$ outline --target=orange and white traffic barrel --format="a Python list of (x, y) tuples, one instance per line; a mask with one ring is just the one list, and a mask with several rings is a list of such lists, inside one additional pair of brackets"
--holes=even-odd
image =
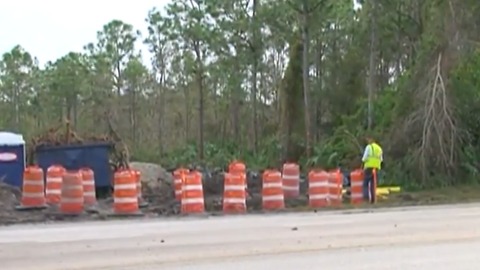
[[(246, 180), (246, 173), (247, 169), (246, 164), (238, 160), (234, 160), (236, 161), (231, 162), (228, 167), (228, 171), (229, 173), (238, 174), (243, 174)], [(247, 189), (247, 181), (245, 181), (245, 189)]]
[(177, 201), (181, 201), (182, 195), (182, 184), (184, 181), (185, 177), (189, 172), (189, 170), (184, 168), (179, 168), (173, 172), (174, 183), (174, 187), (175, 197)]
[(123, 169), (114, 173), (114, 213), (121, 215), (134, 215), (139, 214), (139, 209), (137, 193), (137, 185), (135, 177), (130, 170), (123, 170)]
[(224, 177), (224, 187), (223, 210), (224, 213), (245, 213), (247, 208), (246, 207), (246, 181), (244, 173), (226, 173)]
[(328, 206), (329, 190), (329, 173), (323, 170), (311, 170), (308, 175), (308, 188), (309, 206), (313, 208), (319, 208)]
[(148, 204), (143, 198), (142, 185), (141, 176), (141, 172), (138, 170), (132, 170), (132, 172), (135, 178), (137, 190), (137, 194), (139, 207), (144, 207), (148, 206)]
[(46, 200), (48, 204), (55, 205), (59, 204), (61, 199), (62, 178), (65, 171), (64, 167), (60, 165), (53, 165), (48, 167), (46, 175), (46, 187), (45, 191), (46, 195)]
[(62, 181), (62, 188), (60, 205), (59, 209), (61, 214), (70, 215), (78, 215), (83, 213), (84, 209), (84, 202), (83, 179), (82, 174), (78, 171), (67, 171), (63, 174)]
[(329, 200), (329, 204), (333, 206), (338, 206), (342, 204), (342, 198), (343, 182), (343, 176), (342, 172), (338, 169), (329, 172), (328, 186), (329, 190), (329, 194), (328, 198)]
[(84, 193), (84, 204), (87, 206), (93, 206), (97, 204), (95, 185), (95, 177), (94, 172), (92, 169), (88, 168), (81, 168), (80, 172), (82, 176), (83, 185)]
[(351, 184), (350, 191), (351, 204), (361, 204), (363, 201), (363, 191), (364, 173), (362, 169), (358, 169), (350, 172), (350, 180)]
[(241, 162), (242, 161), (235, 160), (230, 163), (228, 167), (228, 172), (231, 173), (246, 173), (246, 167), (245, 163)]
[(202, 174), (197, 171), (193, 171), (185, 174), (184, 181), (182, 187), (181, 210), (182, 214), (203, 213), (205, 210), (204, 197), (202, 179)]
[(299, 196), (300, 192), (300, 168), (298, 164), (292, 163), (285, 163), (283, 166), (282, 174), (283, 186), (284, 194), (285, 198), (296, 198)]
[(45, 208), (46, 206), (45, 190), (44, 177), (44, 173), (43, 169), (37, 166), (29, 166), (25, 168), (23, 176), (22, 195), (20, 205), (16, 208), (19, 210), (36, 209)]
[(263, 173), (262, 190), (262, 205), (264, 210), (277, 210), (285, 208), (285, 202), (284, 197), (282, 180), (282, 176), (280, 172), (276, 170), (267, 170)]

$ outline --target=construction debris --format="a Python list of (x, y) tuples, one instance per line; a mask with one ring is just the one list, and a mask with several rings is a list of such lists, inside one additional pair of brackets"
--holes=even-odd
[(65, 146), (72, 145), (79, 145), (101, 143), (108, 143), (112, 145), (111, 157), (110, 161), (112, 169), (116, 170), (120, 167), (127, 168), (129, 167), (129, 157), (130, 157), (128, 148), (121, 138), (115, 130), (109, 116), (107, 119), (109, 130), (109, 134), (95, 135), (87, 135), (81, 136), (71, 128), (70, 120), (65, 120), (57, 126), (49, 129), (44, 133), (32, 138), (27, 148), (27, 162), (31, 164), (35, 160), (34, 155), (36, 150), (40, 147)]

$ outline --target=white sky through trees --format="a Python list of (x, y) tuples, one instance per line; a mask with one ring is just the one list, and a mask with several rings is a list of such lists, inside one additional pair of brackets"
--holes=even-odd
[[(163, 9), (170, 0), (124, 0), (118, 1), (102, 0), (6, 0), (0, 2), (0, 55), (11, 50), (15, 45), (20, 45), (39, 60), (40, 66), (49, 61), (54, 61), (71, 51), (80, 52), (87, 43), (96, 41), (96, 33), (107, 23), (114, 19), (118, 19), (131, 24), (145, 35), (147, 26), (145, 19), (151, 8)], [(145, 63), (149, 63), (150, 54), (140, 40), (137, 48), (141, 49)]]
[[(114, 19), (118, 19), (131, 24), (145, 35), (147, 24), (145, 20), (149, 10), (155, 7), (162, 9), (170, 0), (123, 0), (119, 1), (99, 0), (8, 0), (0, 2), (0, 55), (11, 50), (15, 45), (20, 45), (39, 60), (40, 66), (49, 61), (53, 61), (71, 51), (82, 51), (84, 45), (90, 42), (96, 42), (96, 32), (101, 30), (103, 25)], [(149, 57), (146, 53), (146, 48), (139, 41), (139, 47), (143, 52), (146, 61)]]

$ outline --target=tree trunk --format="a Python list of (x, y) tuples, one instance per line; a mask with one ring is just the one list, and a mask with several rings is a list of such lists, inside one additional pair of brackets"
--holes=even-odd
[(303, 83), (304, 109), (305, 133), (306, 149), (305, 149), (307, 160), (311, 155), (311, 132), (310, 117), (309, 82), (309, 36), (308, 21), (309, 13), (308, 0), (303, 0), (302, 29), (303, 50), (302, 57), (302, 73)]
[(132, 89), (131, 96), (131, 112), (130, 117), (131, 129), (132, 143), (135, 147), (137, 144), (137, 132), (136, 113), (137, 108), (136, 103), (136, 92), (137, 90), (135, 85)]
[(166, 105), (167, 107), (167, 104), (165, 94), (165, 78), (166, 68), (164, 64), (163, 58), (162, 56), (162, 60), (159, 69), (160, 67), (160, 75), (158, 94), (157, 106), (159, 106), (158, 113), (157, 111), (158, 129), (158, 140), (159, 150), (162, 154), (164, 150), (163, 145), (164, 147), (164, 121), (165, 113), (167, 110)]
[(182, 82), (182, 84), (184, 88), (184, 100), (185, 120), (185, 132), (184, 136), (185, 142), (184, 140), (185, 145), (189, 143), (190, 135), (190, 109), (190, 99), (189, 86), (185, 85), (185, 82)]
[(19, 96), (20, 96), (18, 87), (15, 87), (14, 90), (13, 98), (14, 114), (14, 130), (18, 132), (20, 131), (20, 115), (19, 100)]
[[(241, 85), (241, 81), (238, 79), (239, 75), (233, 74), (230, 78), (230, 80), (233, 80), (232, 86), (231, 101), (231, 113), (232, 119), (231, 117), (232, 125), (231, 129), (232, 134), (231, 135), (233, 139), (236, 143), (240, 144), (242, 139), (241, 136), (241, 130), (242, 126), (240, 116), (241, 108), (241, 92), (242, 90)], [(234, 66), (235, 71), (240, 70), (240, 66), (239, 59), (235, 59)]]
[(197, 84), (199, 92), (199, 120), (198, 124), (199, 126), (198, 149), (198, 159), (203, 161), (204, 157), (204, 96), (203, 73), (203, 63), (202, 54), (199, 42), (197, 40), (194, 44), (194, 48), (196, 56), (196, 74)]
[(235, 89), (233, 90), (232, 97), (232, 102), (231, 106), (232, 114), (232, 134), (231, 134), (233, 139), (236, 143), (240, 143), (241, 138), (240, 133), (241, 133), (240, 114), (240, 103), (238, 95), (239, 90), (240, 91), (239, 86), (235, 86)]
[(315, 119), (314, 123), (315, 137), (314, 141), (318, 143), (320, 139), (321, 135), (322, 113), (322, 89), (323, 91), (322, 82), (323, 84), (322, 75), (322, 64), (323, 46), (321, 38), (316, 38), (315, 61), (315, 71), (316, 81), (318, 91), (314, 98), (315, 109), (314, 107), (315, 114), (314, 119)]
[(257, 153), (258, 149), (258, 114), (257, 109), (258, 111), (257, 104), (257, 84), (258, 62), (258, 56), (259, 52), (258, 43), (259, 45), (258, 38), (258, 31), (257, 18), (256, 14), (259, 3), (260, 0), (254, 0), (252, 10), (253, 8), (252, 19), (253, 23), (252, 40), (253, 61), (252, 70), (252, 92), (253, 114), (253, 137), (254, 153)]
[(72, 117), (73, 121), (72, 126), (75, 130), (77, 128), (78, 116), (78, 99), (77, 95), (74, 96), (73, 107), (73, 115)]
[(280, 122), (279, 135), (282, 146), (282, 151), (280, 159), (282, 163), (287, 161), (292, 162), (298, 162), (304, 150), (299, 142), (304, 137), (305, 131), (304, 121), (298, 121), (306, 115), (303, 113), (304, 108), (302, 69), (302, 63), (301, 59), (303, 51), (302, 39), (297, 36), (291, 43), (290, 50), (289, 61), (280, 89), (279, 97), (280, 111)]
[(376, 0), (372, 0), (371, 20), (370, 31), (371, 32), (370, 37), (370, 52), (369, 65), (368, 88), (368, 105), (367, 128), (368, 130), (372, 130), (373, 126), (374, 118), (373, 120), (374, 114), (374, 109), (373, 105), (375, 92), (375, 87), (376, 65), (376, 29), (377, 25), (376, 18)]

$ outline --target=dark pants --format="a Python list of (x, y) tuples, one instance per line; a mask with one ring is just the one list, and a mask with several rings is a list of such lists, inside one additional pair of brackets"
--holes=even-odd
[(377, 176), (378, 178), (377, 169), (367, 168), (365, 168), (364, 171), (363, 193), (363, 197), (365, 201), (372, 203), (375, 203), (376, 199), (376, 186), (378, 181)]

